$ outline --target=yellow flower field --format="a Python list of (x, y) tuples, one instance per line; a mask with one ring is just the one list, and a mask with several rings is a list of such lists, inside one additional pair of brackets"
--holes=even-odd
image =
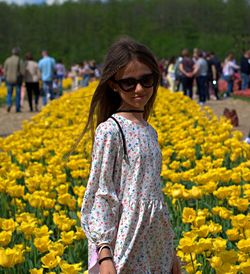
[(4, 100), (6, 98), (7, 92), (6, 86), (2, 83), (0, 86), (0, 100)]
[[(90, 133), (85, 136), (69, 160), (65, 161), (63, 157), (70, 149), (77, 139), (85, 125), (89, 105), (96, 83), (92, 83), (89, 87), (80, 89), (74, 92), (63, 95), (60, 99), (53, 101), (30, 121), (23, 124), (23, 129), (0, 141), (0, 273), (83, 273), (87, 268), (87, 242), (80, 226), (80, 210), (90, 166), (91, 144), (91, 137)], [(187, 273), (250, 273), (250, 215), (249, 211), (250, 191), (250, 146), (241, 141), (242, 136), (240, 132), (232, 130), (230, 123), (224, 119), (218, 120), (209, 108), (201, 109), (195, 102), (179, 93), (172, 93), (160, 87), (154, 111), (149, 121), (157, 130), (163, 156), (162, 172), (163, 188), (170, 212), (172, 222), (176, 236), (175, 242), (179, 256), (184, 263)]]

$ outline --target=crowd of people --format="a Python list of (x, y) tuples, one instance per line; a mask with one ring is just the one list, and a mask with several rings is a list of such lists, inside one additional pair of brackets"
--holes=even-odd
[(46, 50), (41, 51), (42, 58), (36, 62), (30, 52), (26, 53), (24, 60), (20, 57), (20, 49), (16, 47), (12, 49), (12, 55), (5, 60), (4, 65), (0, 65), (0, 84), (5, 81), (7, 89), (7, 97), (6, 102), (7, 108), (7, 112), (10, 112), (12, 107), (12, 97), (14, 89), (16, 93), (15, 100), (16, 108), (16, 112), (21, 112), (22, 107), (25, 94), (27, 93), (30, 111), (38, 111), (39, 98), (42, 97), (42, 105), (45, 106), (48, 102), (48, 100), (52, 100), (63, 95), (63, 79), (66, 77), (72, 77), (72, 89), (76, 89), (80, 86), (85, 87), (88, 85), (90, 80), (100, 78), (100, 71), (94, 61), (85, 61), (79, 64), (72, 65), (71, 70), (67, 71), (64, 64), (60, 59), (56, 62), (55, 58), (51, 57)]
[[(247, 90), (250, 86), (250, 50), (245, 51), (240, 60), (240, 64), (238, 65), (232, 53), (230, 53), (226, 56), (225, 60), (221, 62), (215, 54), (214, 52), (207, 52), (200, 50), (202, 49), (195, 48), (191, 56), (189, 49), (183, 49), (179, 57), (172, 57), (168, 60), (162, 60), (160, 63), (162, 74), (162, 85), (167, 87), (173, 91), (183, 91), (185, 95), (189, 96), (190, 98), (194, 98), (194, 96), (198, 96), (200, 105), (204, 105), (206, 101), (212, 96), (219, 101), (221, 98), (219, 91), (219, 80), (224, 80), (226, 84), (226, 90), (223, 96), (225, 98), (230, 97), (233, 93), (234, 87), (236, 84), (236, 89), (241, 90)], [(193, 94), (194, 86), (196, 86), (196, 94)]]
[[(222, 63), (214, 53), (200, 50), (202, 49), (194, 48), (192, 55), (188, 49), (183, 49), (179, 57), (173, 57), (159, 61), (159, 65), (161, 70), (162, 75), (161, 84), (173, 91), (183, 91), (185, 95), (192, 98), (198, 97), (199, 105), (204, 105), (206, 101), (212, 97), (218, 100), (231, 96), (236, 85), (238, 90), (247, 90), (250, 86), (250, 50), (245, 51), (238, 65), (232, 53), (228, 54)], [(88, 86), (89, 81), (101, 78), (101, 68), (94, 60), (90, 61), (85, 61), (71, 66), (70, 70), (66, 70), (62, 60), (56, 62), (55, 58), (51, 57), (46, 50), (42, 51), (42, 58), (38, 61), (34, 60), (32, 55), (29, 51), (25, 56), (24, 61), (20, 56), (20, 48), (12, 48), (12, 55), (5, 60), (4, 65), (0, 65), (0, 86), (4, 79), (7, 87), (7, 111), (10, 112), (12, 105), (12, 99), (13, 89), (16, 88), (16, 112), (20, 112), (25, 94), (26, 89), (30, 111), (34, 111), (33, 104), (33, 99), (35, 104), (35, 111), (38, 111), (38, 106), (40, 95), (42, 98), (42, 105), (46, 105), (48, 101), (60, 96), (63, 94), (63, 79), (69, 76), (72, 80), (72, 90), (82, 87)], [(219, 80), (223, 79), (227, 86), (225, 93), (221, 96), (219, 90)]]

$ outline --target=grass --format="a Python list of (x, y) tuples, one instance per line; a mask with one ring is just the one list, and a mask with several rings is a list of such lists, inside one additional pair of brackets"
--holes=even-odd
[(4, 98), (0, 98), (0, 107), (3, 107), (6, 103), (6, 99)]
[(245, 101), (250, 103), (250, 97), (246, 97), (234, 95), (231, 97), (235, 99), (241, 99), (239, 100)]

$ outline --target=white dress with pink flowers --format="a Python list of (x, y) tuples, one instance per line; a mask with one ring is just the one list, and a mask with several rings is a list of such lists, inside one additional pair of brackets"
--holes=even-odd
[(96, 130), (90, 175), (82, 207), (82, 215), (81, 222), (89, 243), (89, 274), (99, 273), (99, 268), (97, 260), (96, 246), (102, 243), (110, 244), (114, 251), (114, 261), (118, 274), (164, 274), (171, 273), (173, 253), (173, 234), (161, 188), (160, 174), (161, 170), (161, 154), (155, 130), (148, 124), (144, 126), (131, 121), (117, 114), (112, 115), (119, 122), (125, 137), (128, 156), (128, 162), (124, 158), (124, 150), (121, 133), (115, 121), (110, 118), (105, 122), (100, 124)]

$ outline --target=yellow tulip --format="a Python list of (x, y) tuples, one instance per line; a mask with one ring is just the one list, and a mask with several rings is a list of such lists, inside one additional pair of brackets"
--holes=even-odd
[(195, 260), (192, 261), (192, 262), (185, 265), (185, 271), (186, 269), (187, 273), (190, 273), (195, 274), (197, 270), (197, 268), (202, 264), (200, 264)]
[(13, 232), (16, 228), (16, 224), (14, 220), (12, 219), (2, 219), (1, 224), (1, 229), (7, 231), (9, 231)]
[(219, 237), (215, 238), (213, 240), (213, 249), (217, 252), (224, 251), (226, 248), (227, 241), (226, 240)]
[(235, 241), (239, 240), (240, 235), (238, 229), (236, 228), (231, 228), (233, 229), (228, 229), (226, 232), (227, 236), (230, 241)]
[(64, 252), (65, 248), (65, 247), (62, 243), (58, 242), (50, 242), (49, 247), (48, 246), (49, 251), (54, 253), (59, 256), (62, 256)]
[(249, 259), (245, 262), (242, 262), (239, 266), (239, 270), (244, 274), (246, 274), (250, 273), (250, 258), (248, 258)]
[(237, 248), (238, 246), (239, 250), (245, 252), (245, 253), (249, 253), (250, 251), (250, 239), (244, 239), (240, 240), (237, 244)]
[(9, 244), (12, 238), (12, 231), (3, 231), (1, 232), (0, 233), (0, 246), (5, 246)]
[(196, 213), (194, 209), (192, 208), (188, 208), (186, 207), (183, 209), (182, 218), (183, 223), (192, 223), (194, 222), (196, 217)]
[(187, 254), (194, 252), (194, 251), (196, 248), (196, 243), (192, 240), (194, 239), (188, 238), (181, 238), (179, 244), (178, 249), (182, 250), (185, 253), (189, 253)]
[(76, 240), (85, 239), (86, 239), (86, 236), (81, 227), (76, 227), (75, 238)]
[(0, 266), (8, 268), (10, 268), (14, 266), (23, 262), (24, 260), (22, 249), (22, 245), (16, 245), (12, 248), (10, 248), (4, 249), (0, 248)]
[(213, 256), (210, 261), (211, 266), (215, 269), (217, 269), (221, 267), (222, 265), (222, 260), (221, 258), (217, 256)]
[(75, 226), (76, 220), (68, 218), (68, 217), (65, 216), (67, 215), (55, 213), (53, 215), (53, 220), (56, 225), (57, 225), (60, 230), (65, 231), (69, 231), (74, 224)]
[(43, 263), (42, 267), (45, 268), (51, 269), (54, 268), (60, 263), (61, 259), (59, 256), (57, 256), (54, 252), (50, 252), (41, 258), (41, 262)]
[(203, 253), (203, 252), (211, 249), (212, 247), (212, 239), (210, 238), (206, 239), (202, 238), (197, 242), (196, 247), (196, 254), (198, 254)]
[(225, 219), (229, 219), (231, 217), (232, 213), (231, 211), (223, 207), (217, 207), (219, 206), (215, 207), (212, 209), (212, 213), (216, 215), (218, 215), (222, 218)]
[(81, 264), (83, 263), (71, 264), (70, 264), (65, 261), (61, 261), (60, 263), (60, 267), (63, 274), (78, 274), (81, 269)]
[(202, 194), (202, 190), (198, 187), (195, 187), (195, 186), (190, 189), (192, 190), (189, 190), (190, 196), (190, 197), (195, 199), (199, 199), (201, 198), (203, 193)]
[(225, 263), (230, 262), (231, 264), (235, 264), (236, 263), (238, 259), (238, 255), (236, 251), (234, 250), (225, 250), (217, 254), (221, 257), (221, 258), (224, 264)]
[(239, 214), (235, 216), (231, 216), (231, 220), (232, 224), (233, 227), (243, 229), (250, 228), (250, 216), (247, 216), (243, 214)]
[(202, 225), (198, 228), (197, 228), (196, 232), (199, 237), (204, 238), (208, 236), (209, 232), (209, 226), (207, 225)]
[[(238, 208), (239, 211), (243, 212), (248, 210), (249, 208), (249, 206), (250, 204), (248, 199), (239, 198), (234, 200), (233, 201), (232, 205)], [(229, 203), (230, 205), (230, 201), (229, 199)]]
[(246, 262), (247, 261), (249, 257), (248, 254), (245, 253), (241, 251), (238, 251), (238, 262)]
[(68, 193), (69, 184), (63, 184), (61, 185), (56, 188), (56, 189), (58, 193), (58, 194), (62, 194), (60, 195)]
[(62, 193), (64, 194), (60, 194), (58, 197), (58, 202), (63, 205), (67, 205), (71, 210), (75, 209), (76, 201), (69, 193)]
[(12, 197), (22, 197), (24, 194), (24, 186), (18, 185), (14, 185), (16, 186), (11, 186), (7, 187), (7, 188), (6, 192)]
[(44, 225), (43, 226), (35, 228), (34, 231), (35, 238), (36, 237), (38, 238), (44, 236), (48, 236), (53, 233), (51, 230), (49, 230), (48, 226)]
[(34, 268), (35, 269), (31, 269), (29, 270), (30, 274), (43, 274), (43, 268), (38, 269)]
[(209, 225), (207, 226), (209, 226), (209, 230), (211, 234), (217, 234), (222, 231), (222, 226), (218, 224), (211, 221), (210, 221)]
[(86, 188), (85, 186), (74, 186), (73, 190), (75, 195), (76, 195), (82, 198), (84, 195)]
[(196, 227), (200, 227), (204, 225), (206, 221), (206, 217), (204, 216), (197, 216), (194, 221), (193, 225)]
[(74, 231), (71, 231), (67, 232), (63, 231), (61, 234), (61, 238), (63, 242), (64, 243), (68, 245), (72, 243), (75, 238)]
[(50, 242), (49, 236), (45, 235), (47, 236), (44, 236), (37, 238), (34, 239), (34, 244), (37, 249), (42, 253), (46, 252), (47, 250), (48, 252), (48, 248), (51, 241)]
[(31, 235), (32, 235), (37, 224), (35, 223), (37, 222), (22, 222), (18, 228), (18, 230), (23, 232), (24, 234), (26, 239), (29, 239)]

